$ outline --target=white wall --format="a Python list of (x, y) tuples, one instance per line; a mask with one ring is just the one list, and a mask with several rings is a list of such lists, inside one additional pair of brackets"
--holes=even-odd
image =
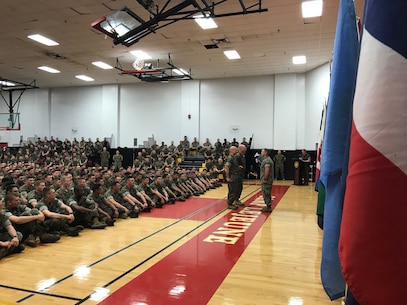
[(275, 114), (274, 121), (274, 148), (279, 149), (292, 150), (296, 148), (297, 136), (297, 125), (302, 125), (302, 119), (299, 123), (296, 117), (302, 115), (299, 113), (297, 98), (297, 74), (281, 74), (275, 76), (274, 107)]
[(100, 139), (107, 137), (111, 137), (111, 147), (118, 147), (118, 138), (117, 138), (119, 127), (119, 116), (115, 115), (119, 110), (119, 102), (120, 98), (119, 93), (119, 86), (115, 85), (105, 85), (102, 89), (102, 99), (99, 105), (101, 109), (101, 114), (99, 120), (103, 123), (96, 125), (100, 128), (98, 131), (100, 135)]
[[(181, 116), (179, 122), (181, 130), (181, 137), (172, 138), (176, 146), (180, 142), (175, 140), (180, 140), (186, 135), (189, 139), (193, 139), (195, 137), (199, 137), (200, 133), (200, 125), (201, 121), (200, 110), (200, 82), (193, 80), (194, 81), (181, 82)], [(164, 141), (168, 143), (170, 142)]]
[(305, 85), (306, 89), (305, 94), (305, 118), (306, 124), (305, 129), (306, 133), (304, 136), (304, 148), (316, 150), (316, 144), (318, 141), (323, 104), (327, 102), (330, 82), (330, 66), (328, 63), (311, 71), (306, 74)]
[(181, 114), (181, 82), (171, 82), (173, 83), (134, 84), (121, 86), (120, 93), (120, 106), (119, 119), (120, 133), (118, 136), (118, 146), (125, 147), (133, 147), (133, 139), (137, 137), (139, 145), (153, 135), (157, 141), (165, 141), (176, 140), (180, 138), (181, 130), (180, 126)]
[(103, 111), (103, 86), (91, 86), (87, 87), (79, 87), (74, 90), (71, 88), (60, 88), (51, 90), (50, 121), (50, 130), (48, 134), (63, 139), (66, 137), (71, 138), (76, 137), (79, 141), (81, 137), (96, 139), (96, 137), (103, 139), (104, 136), (109, 136), (102, 133), (105, 123)]
[[(113, 136), (112, 147), (133, 147), (133, 139), (137, 137), (139, 145), (152, 136), (159, 142), (163, 141), (167, 143), (174, 139), (176, 145), (186, 134), (190, 140), (196, 136), (201, 143), (208, 137), (213, 143), (218, 138), (231, 140), (235, 138), (240, 142), (243, 136), (249, 139), (253, 133), (253, 148), (271, 148), (287, 150), (306, 148), (314, 151), (320, 124), (322, 105), (328, 94), (329, 80), (329, 65), (325, 65), (305, 74), (287, 74), (271, 76), (234, 78), (230, 79), (197, 80), (165, 83), (148, 83), (43, 89), (28, 90), (23, 94), (19, 108), (21, 125), (21, 131), (0, 131), (0, 142), (7, 142), (11, 145), (19, 143), (20, 138), (52, 136), (62, 138), (84, 137), (93, 139)], [(0, 105), (0, 112), (8, 112), (7, 105)]]
[(247, 142), (253, 133), (253, 147), (260, 148), (273, 146), (273, 76), (265, 77), (238, 78), (215, 80), (207, 80), (201, 81), (201, 126), (200, 143), (204, 142), (207, 136), (213, 144), (219, 137), (223, 143), (224, 138), (231, 140), (235, 138), (240, 142), (243, 137), (247, 137)]

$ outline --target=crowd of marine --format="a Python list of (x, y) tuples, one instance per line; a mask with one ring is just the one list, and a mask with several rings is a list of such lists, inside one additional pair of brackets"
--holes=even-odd
[[(0, 207), (0, 258), (10, 254), (22, 252), (26, 246), (35, 247), (40, 243), (54, 243), (61, 239), (61, 235), (78, 236), (84, 228), (101, 229), (114, 225), (118, 219), (138, 218), (140, 214), (181, 201), (185, 201), (192, 196), (198, 196), (213, 188), (219, 187), (224, 180), (224, 161), (227, 157), (231, 146), (248, 145), (244, 137), (242, 143), (218, 139), (213, 146), (208, 139), (201, 145), (195, 137), (190, 143), (186, 136), (175, 146), (172, 140), (169, 146), (163, 142), (159, 146), (156, 141), (150, 146), (141, 149), (134, 157), (133, 165), (123, 166), (123, 157), (118, 149), (110, 157), (110, 145), (108, 141), (77, 139), (61, 141), (57, 138), (45, 138), (26, 143), (14, 151), (8, 148), (2, 148), (0, 169), (1, 196)], [(204, 155), (205, 161), (202, 168), (183, 168), (178, 165), (186, 155)]]

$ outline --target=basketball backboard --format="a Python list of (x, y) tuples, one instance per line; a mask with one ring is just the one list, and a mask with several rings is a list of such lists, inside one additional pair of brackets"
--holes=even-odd
[(0, 113), (0, 130), (20, 130), (20, 113)]

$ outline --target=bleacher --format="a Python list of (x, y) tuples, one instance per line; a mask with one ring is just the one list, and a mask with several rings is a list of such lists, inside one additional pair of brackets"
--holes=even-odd
[(179, 163), (179, 167), (184, 168), (190, 168), (188, 169), (194, 168), (196, 169), (201, 168), (203, 163), (205, 163), (205, 159), (203, 155), (198, 154), (196, 155), (189, 155), (184, 157), (181, 163)]

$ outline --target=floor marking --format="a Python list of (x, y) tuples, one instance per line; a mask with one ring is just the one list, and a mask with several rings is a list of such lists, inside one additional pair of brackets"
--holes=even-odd
[[(155, 304), (187, 304), (202, 305), (207, 303), (227, 275), (270, 214), (259, 212), (264, 206), (258, 193), (249, 200), (249, 205), (229, 212), (217, 221), (178, 248), (134, 279), (116, 291), (99, 304), (108, 305)], [(277, 186), (275, 188), (284, 188), (281, 192), (276, 192), (276, 198), (273, 202), (275, 206), (289, 187)]]
[[(225, 197), (218, 199), (214, 199), (214, 202), (199, 209), (156, 231), (104, 257), (88, 265), (87, 267), (91, 267), (123, 251), (141, 242), (154, 235), (167, 229), (183, 220), (190, 219), (199, 214), (215, 206), (225, 200)], [(126, 271), (102, 287), (107, 287), (127, 274), (137, 268), (151, 259), (186, 236), (190, 234), (215, 217), (221, 213), (226, 209), (226, 207), (221, 210), (202, 223), (191, 230), (176, 240), (164, 247), (160, 250), (132, 268)], [(49, 293), (42, 291), (38, 291), (16, 287), (9, 286), (0, 284), (0, 287), (26, 292), (29, 292), (30, 294), (16, 301), (20, 303), (36, 295), (42, 295), (79, 301), (79, 302), (75, 304), (80, 304), (84, 301), (88, 299), (90, 295), (82, 299), (73, 297)], [(60, 283), (68, 279), (74, 275), (73, 273), (58, 280), (51, 286), (46, 289), (48, 289), (55, 286)], [(255, 192), (259, 192), (257, 188), (251, 192), (242, 198), (244, 199), (248, 197)], [(200, 198), (203, 199), (211, 199), (209, 198)]]

